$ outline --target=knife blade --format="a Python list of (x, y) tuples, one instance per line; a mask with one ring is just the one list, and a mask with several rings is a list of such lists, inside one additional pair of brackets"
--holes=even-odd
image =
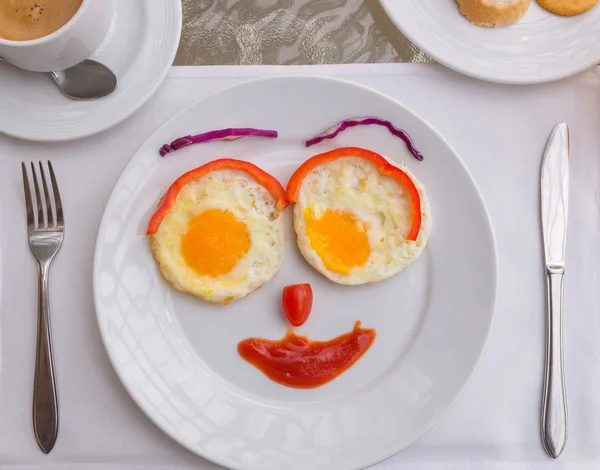
[(555, 127), (548, 141), (542, 162), (541, 179), (541, 213), (547, 284), (546, 360), (542, 404), (541, 429), (543, 447), (552, 458), (558, 458), (565, 447), (568, 432), (566, 392), (564, 378), (563, 351), (563, 298), (568, 210), (570, 136), (568, 125), (561, 123)]

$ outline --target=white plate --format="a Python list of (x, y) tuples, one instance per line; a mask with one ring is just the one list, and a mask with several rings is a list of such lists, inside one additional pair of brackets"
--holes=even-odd
[(455, 0), (379, 0), (382, 6), (395, 24), (407, 38), (436, 60), (450, 68), (467, 75), (489, 81), (513, 84), (527, 84), (553, 81), (573, 75), (600, 62), (600, 7), (596, 7), (582, 15), (570, 18), (560, 17), (544, 10), (533, 0), (530, 9), (520, 21), (512, 25), (493, 29), (474, 26), (460, 14)]
[(85, 137), (105, 130), (119, 123), (131, 115), (147, 101), (161, 84), (173, 61), (179, 42), (182, 20), (180, 0), (114, 0), (115, 13), (110, 32), (98, 51), (91, 57), (109, 66), (119, 78), (118, 89), (110, 95), (95, 101), (78, 102), (70, 100), (63, 96), (47, 75), (24, 71), (5, 63), (0, 63), (0, 132), (23, 139), (38, 141), (63, 141)]
[[(361, 469), (402, 450), (434, 425), (449, 408), (468, 382), (481, 354), (491, 324), (496, 290), (496, 260), (493, 234), (483, 202), (466, 168), (448, 144), (427, 124), (394, 100), (364, 87), (337, 80), (311, 77), (281, 77), (248, 82), (223, 90), (191, 105), (166, 123), (138, 151), (123, 172), (107, 204), (98, 235), (94, 263), (94, 294), (101, 334), (118, 376), (137, 403), (163, 431), (192, 451), (226, 467), (238, 469)], [(378, 284), (357, 287), (337, 286), (309, 267), (294, 246), (294, 236), (288, 219), (286, 260), (274, 279), (260, 290), (226, 307), (210, 305), (173, 290), (162, 278), (153, 259), (144, 230), (160, 196), (177, 176), (210, 160), (227, 156), (250, 160), (286, 183), (295, 168), (309, 156), (344, 144), (364, 146), (406, 163), (427, 187), (432, 206), (434, 225), (430, 243), (423, 256), (399, 275)], [(379, 331), (373, 346), (354, 367), (326, 386), (311, 390), (288, 389), (275, 383), (237, 356), (237, 342), (251, 336), (280, 339), (288, 327), (279, 309), (282, 287), (298, 282), (311, 282), (316, 300), (310, 320), (298, 330), (317, 339), (329, 339), (351, 330), (356, 319)], [(360, 115), (379, 115), (408, 130), (426, 157), (423, 163), (410, 157), (403, 143), (381, 128), (355, 128), (334, 140), (306, 150), (302, 141), (343, 118)], [(160, 146), (180, 136), (225, 127), (273, 128), (280, 131), (279, 140), (251, 139), (190, 146), (164, 158), (158, 156)]]

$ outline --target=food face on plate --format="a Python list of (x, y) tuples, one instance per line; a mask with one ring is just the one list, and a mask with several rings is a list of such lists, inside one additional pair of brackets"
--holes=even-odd
[(270, 280), (280, 267), (284, 256), (284, 224), (281, 212), (287, 204), (283, 188), (274, 178), (250, 163), (228, 159), (214, 161), (181, 176), (169, 189), (149, 224), (148, 233), (151, 237), (152, 251), (166, 280), (177, 289), (207, 301), (226, 304), (235, 299), (243, 298)]
[(431, 227), (431, 218), (429, 204), (424, 188), (409, 171), (373, 152), (358, 148), (342, 148), (313, 157), (303, 164), (293, 175), (287, 189), (288, 199), (294, 202), (294, 229), (296, 233), (298, 247), (308, 262), (317, 270), (334, 282), (353, 285), (380, 281), (399, 272), (420, 255), (426, 246)]
[[(180, 176), (167, 191), (150, 221), (147, 233), (151, 238), (152, 251), (166, 280), (177, 289), (207, 301), (225, 304), (247, 295), (271, 279), (280, 266), (284, 256), (284, 225), (282, 213), (290, 201), (294, 201), (294, 226), (300, 251), (312, 266), (334, 282), (353, 285), (379, 281), (398, 273), (422, 253), (426, 245), (431, 227), (429, 203), (423, 187), (409, 171), (373, 151), (355, 147), (345, 147), (314, 156), (302, 164), (291, 177), (286, 191), (277, 180), (251, 163), (230, 159), (215, 160)], [(312, 388), (324, 385), (352, 366), (373, 345), (375, 329), (362, 329), (358, 320), (353, 331), (328, 341), (313, 341), (290, 330), (283, 339), (276, 341), (249, 337), (238, 344), (238, 354), (275, 381), (289, 387)], [(308, 318), (312, 305), (312, 290), (309, 284), (286, 286), (282, 299), (283, 312), (293, 326), (301, 326)], [(412, 155), (422, 160), (421, 154), (415, 149)]]

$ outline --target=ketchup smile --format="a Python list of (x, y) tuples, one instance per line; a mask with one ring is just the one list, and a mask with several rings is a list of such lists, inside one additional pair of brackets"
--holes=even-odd
[(238, 352), (241, 357), (261, 371), (270, 379), (287, 387), (307, 389), (319, 387), (331, 381), (347, 370), (359, 360), (372, 345), (376, 336), (375, 329), (361, 329), (361, 322), (357, 321), (352, 331), (327, 341), (314, 341), (305, 336), (297, 336), (292, 329), (280, 340), (275, 341), (259, 338), (249, 338), (242, 341), (238, 344)]

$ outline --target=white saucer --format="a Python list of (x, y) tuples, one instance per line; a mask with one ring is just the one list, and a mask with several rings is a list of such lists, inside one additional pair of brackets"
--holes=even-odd
[(473, 25), (460, 14), (455, 0), (381, 0), (381, 5), (398, 28), (406, 37), (429, 55), (446, 66), (463, 74), (488, 81), (512, 84), (531, 84), (554, 81), (576, 74), (600, 62), (600, 5), (582, 15), (573, 17), (560, 17), (545, 10), (533, 1), (529, 10), (519, 22), (508, 26), (497, 28), (483, 28)]
[(128, 0), (114, 2), (115, 14), (109, 35), (92, 58), (96, 59), (110, 67), (119, 78), (118, 89), (110, 95), (96, 101), (80, 102), (69, 100), (62, 95), (49, 76), (21, 70), (8, 64), (0, 64), (0, 132), (22, 139), (40, 141), (65, 141), (84, 137), (106, 130), (127, 118), (142, 106), (161, 84), (173, 61), (179, 42), (182, 23), (181, 4), (179, 0)]

